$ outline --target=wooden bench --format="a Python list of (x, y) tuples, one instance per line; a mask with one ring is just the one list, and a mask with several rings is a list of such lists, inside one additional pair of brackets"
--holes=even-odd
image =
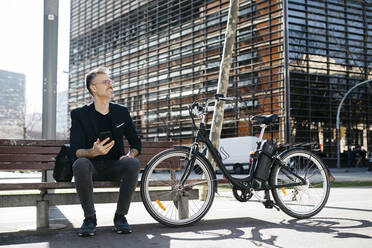
[[(47, 177), (51, 178), (51, 171), (54, 167), (54, 159), (60, 150), (61, 145), (68, 143), (70, 141), (62, 140), (10, 140), (0, 139), (0, 171), (37, 171), (41, 172), (40, 182), (24, 182), (16, 183), (0, 182), (0, 207), (9, 207), (36, 206), (37, 211), (36, 228), (45, 228), (49, 227), (49, 206), (58, 205), (62, 205), (81, 204), (76, 192), (66, 193), (51, 192), (52, 189), (75, 189), (75, 182), (50, 182)], [(151, 158), (158, 153), (166, 149), (173, 147), (174, 142), (142, 142), (142, 153), (138, 158), (141, 164), (141, 169), (143, 169)], [(95, 203), (113, 203), (118, 200), (118, 191), (106, 191), (104, 192), (94, 192), (94, 197)], [(94, 182), (94, 188), (118, 188), (121, 182), (104, 181)], [(142, 201), (138, 190), (133, 197), (132, 201)], [(21, 192), (10, 192), (16, 190), (21, 190)], [(126, 142), (125, 147), (129, 147)]]

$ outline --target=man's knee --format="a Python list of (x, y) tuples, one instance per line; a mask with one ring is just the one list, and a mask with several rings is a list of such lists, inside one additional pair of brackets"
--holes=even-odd
[(133, 158), (126, 158), (122, 160), (125, 165), (125, 169), (131, 171), (131, 172), (135, 172), (137, 173), (140, 169), (140, 164), (138, 160), (139, 159)]
[(72, 166), (74, 175), (77, 173), (89, 173), (90, 170), (91, 172), (91, 163), (89, 159), (85, 158), (78, 158), (73, 164)]

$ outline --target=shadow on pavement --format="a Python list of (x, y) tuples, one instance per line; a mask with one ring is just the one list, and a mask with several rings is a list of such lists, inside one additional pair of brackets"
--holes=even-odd
[[(372, 228), (372, 221), (346, 218), (314, 218), (303, 220), (292, 219), (290, 220), (284, 220), (278, 223), (269, 222), (251, 218), (231, 218), (229, 219), (223, 219), (202, 221), (194, 225), (181, 228), (169, 228), (159, 224), (142, 224), (133, 226), (134, 233), (129, 235), (118, 235), (112, 232), (110, 227), (101, 227), (97, 228), (97, 235), (89, 238), (81, 238), (77, 236), (77, 229), (38, 232), (0, 233), (0, 245), (19, 245), (19, 247), (46, 247), (55, 248), (66, 247), (70, 248), (75, 247), (124, 247), (129, 248), (133, 247), (137, 248), (141, 247), (159, 247), (166, 248), (170, 247), (172, 241), (172, 247), (177, 247), (177, 242), (183, 244), (178, 247), (187, 247), (187, 242), (209, 241), (211, 242), (230, 239), (245, 241), (248, 248), (249, 243), (253, 246), (261, 246), (264, 244), (276, 247), (284, 247), (277, 244), (278, 236), (268, 234), (271, 232), (284, 232), (288, 230), (296, 231), (302, 233), (324, 233), (332, 235), (331, 238), (335, 238), (346, 239), (351, 238), (372, 239), (372, 235), (368, 235), (358, 234), (362, 228)], [(351, 229), (358, 229), (358, 233), (353, 233)], [(217, 247), (212, 243), (207, 247)], [(264, 231), (270, 228), (270, 231)]]
[(65, 225), (67, 229), (68, 228), (73, 228), (73, 226), (72, 224), (69, 220), (58, 207), (59, 206), (50, 206), (49, 211), (50, 220), (50, 224), (51, 226), (56, 225)]

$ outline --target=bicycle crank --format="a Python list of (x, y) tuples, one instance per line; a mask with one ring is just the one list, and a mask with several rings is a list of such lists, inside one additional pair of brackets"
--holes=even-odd
[(238, 189), (237, 187), (233, 186), (233, 189), (232, 189), (234, 197), (239, 201), (242, 202), (247, 202), (253, 195), (251, 191), (247, 189), (247, 190)]

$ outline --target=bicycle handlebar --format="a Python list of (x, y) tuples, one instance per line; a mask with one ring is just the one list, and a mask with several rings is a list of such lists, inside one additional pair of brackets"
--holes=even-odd
[(236, 97), (224, 97), (223, 94), (215, 94), (214, 98), (208, 98), (204, 107), (200, 106), (198, 102), (199, 101), (204, 100), (206, 99), (201, 99), (194, 102), (189, 107), (189, 112), (191, 119), (192, 117), (193, 125), (196, 127), (194, 123), (194, 119), (192, 115), (194, 114), (195, 116), (202, 115), (202, 123), (206, 122), (205, 121), (205, 117), (209, 104), (213, 102), (224, 101), (224, 102), (235, 101), (236, 99)]

